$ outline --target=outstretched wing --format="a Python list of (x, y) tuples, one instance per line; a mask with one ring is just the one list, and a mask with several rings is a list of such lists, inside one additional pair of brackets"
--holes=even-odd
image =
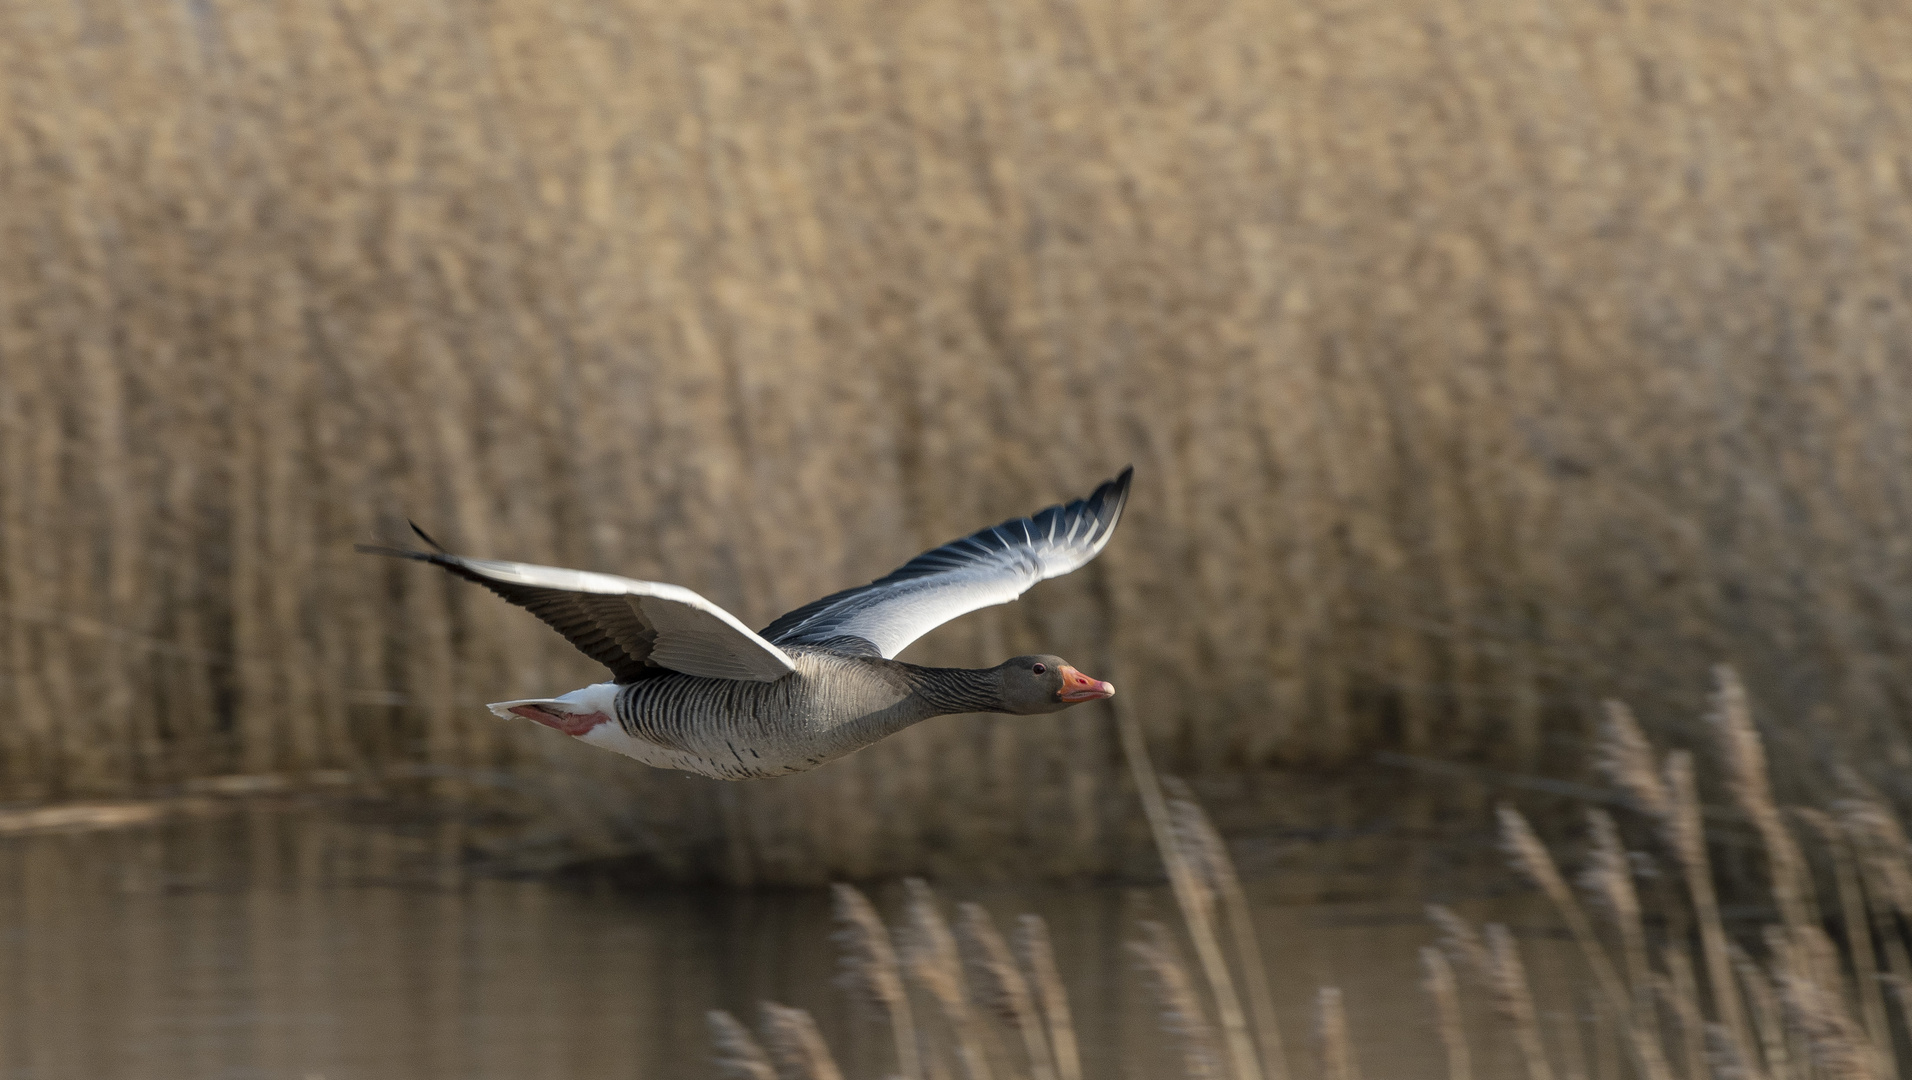
[(791, 658), (721, 608), (688, 588), (597, 573), (508, 561), (466, 558), (444, 553), (360, 545), (359, 551), (430, 562), (488, 589), (535, 614), (583, 652), (611, 669), (615, 681), (625, 684), (658, 673), (660, 668), (703, 677), (769, 682), (795, 670)]
[(891, 657), (931, 629), (970, 611), (1014, 600), (1038, 581), (1067, 574), (1090, 561), (1106, 546), (1128, 498), (1132, 466), (1087, 497), (988, 528), (919, 555), (894, 572), (867, 585), (841, 591), (780, 616), (761, 635), (777, 645), (827, 645), (846, 650), (860, 649)]

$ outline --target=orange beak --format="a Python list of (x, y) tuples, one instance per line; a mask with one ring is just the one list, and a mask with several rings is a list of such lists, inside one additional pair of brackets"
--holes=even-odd
[(1063, 686), (1058, 696), (1058, 700), (1069, 703), (1076, 703), (1113, 697), (1116, 690), (1111, 683), (1094, 679), (1067, 665), (1063, 665), (1058, 668), (1063, 680)]

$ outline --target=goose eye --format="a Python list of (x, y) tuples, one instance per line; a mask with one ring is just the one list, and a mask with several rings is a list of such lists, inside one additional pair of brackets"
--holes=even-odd
[(1046, 669), (1045, 665), (1041, 663), (1037, 663), (1033, 665), (1032, 672), (1039, 675), (1045, 673)]

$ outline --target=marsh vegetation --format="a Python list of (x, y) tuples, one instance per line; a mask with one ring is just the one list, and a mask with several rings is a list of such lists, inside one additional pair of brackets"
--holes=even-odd
[(671, 876), (790, 882), (917, 873), (1101, 873), (1117, 863), (1133, 804), (1106, 715), (939, 721), (813, 776), (732, 788), (631, 769), (494, 720), (479, 703), (565, 691), (597, 676), (546, 629), (474, 590), (350, 554), (415, 517), (460, 550), (681, 582), (758, 625), (804, 599), (880, 574), (927, 545), (1042, 504), (1134, 460), (1138, 493), (1120, 539), (1090, 571), (925, 640), (915, 659), (969, 664), (1053, 649), (1122, 686), (1175, 771), (1347, 762), (1382, 746), (1528, 769), (1575, 769), (1608, 695), (1652, 720), (1698, 715), (1707, 664), (1733, 660), (1784, 726), (1768, 729), (1782, 763), (1845, 760), (1904, 775), (1912, 520), (1908, 113), (1912, 20), (1903, 6), (1846, 0), (1748, 5), (1329, 0), (653, 4), (631, 0), (131, 5), (0, 3), (0, 789), (8, 800), (153, 791), (200, 776), (426, 771), (448, 796), (527, 790), (577, 854), (634, 854)]
[[(1420, 950), (1428, 1006), (1420, 1022), (1439, 1030), (1449, 1080), (1520, 1074), (1530, 1080), (1630, 1076), (1648, 1080), (1890, 1080), (1912, 1038), (1912, 845), (1895, 813), (1849, 772), (1846, 797), (1828, 809), (1780, 806), (1774, 798), (1765, 750), (1737, 674), (1721, 666), (1708, 721), (1726, 806), (1702, 805), (1690, 752), (1659, 753), (1623, 704), (1609, 703), (1596, 763), (1634, 811), (1624, 827), (1603, 807), (1587, 807), (1581, 871), (1573, 881), (1521, 811), (1505, 803), (1498, 808), (1501, 843), (1512, 867), (1540, 892), (1579, 953), (1579, 972), (1562, 1001), (1544, 1001), (1529, 977), (1522, 945), (1504, 922), (1478, 927), (1438, 903), (1426, 910), (1439, 939)], [(1152, 920), (1133, 927), (1137, 975), (1153, 986), (1164, 1032), (1180, 1046), (1182, 1077), (1226, 1080), (1355, 1080), (1362, 1074), (1340, 987), (1320, 986), (1312, 1032), (1282, 1032), (1271, 1001), (1285, 943), (1261, 941), (1227, 846), (1184, 784), (1157, 785), (1145, 752), (1131, 758), (1181, 917), (1177, 930)], [(836, 886), (848, 985), (873, 1002), (893, 1033), (899, 1075), (1081, 1080), (1071, 1013), (1041, 917), (1022, 916), (1014, 951), (983, 907), (965, 903), (953, 928), (927, 884), (911, 879), (903, 923), (893, 933), (855, 887)], [(765, 1002), (761, 1042), (728, 1011), (709, 1016), (721, 1066), (739, 1080), (839, 1080), (843, 1075), (805, 1011)], [(1723, 821), (1756, 844), (1762, 892), (1752, 933), (1729, 934), (1720, 896), (1741, 883), (1716, 873), (1707, 821)], [(1314, 1054), (1297, 1053), (1296, 1034), (1310, 1035)], [(1634, 834), (1651, 850), (1628, 849)]]

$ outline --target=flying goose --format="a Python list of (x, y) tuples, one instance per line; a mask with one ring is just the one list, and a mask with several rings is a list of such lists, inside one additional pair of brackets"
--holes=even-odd
[(885, 577), (805, 604), (755, 633), (724, 609), (685, 587), (584, 571), (453, 555), (413, 525), (431, 551), (364, 546), (359, 551), (430, 562), (526, 608), (611, 672), (612, 679), (557, 697), (498, 702), (487, 707), (501, 717), (522, 717), (652, 766), (735, 780), (776, 776), (814, 768), (934, 716), (971, 712), (1042, 714), (1114, 695), (1112, 684), (1086, 676), (1056, 655), (1024, 655), (985, 669), (923, 667), (893, 659), (907, 645), (937, 626), (969, 611), (1013, 601), (1036, 582), (1069, 573), (1094, 559), (1108, 543), (1129, 495), (1132, 466), (1086, 497), (1003, 523), (922, 553)]

